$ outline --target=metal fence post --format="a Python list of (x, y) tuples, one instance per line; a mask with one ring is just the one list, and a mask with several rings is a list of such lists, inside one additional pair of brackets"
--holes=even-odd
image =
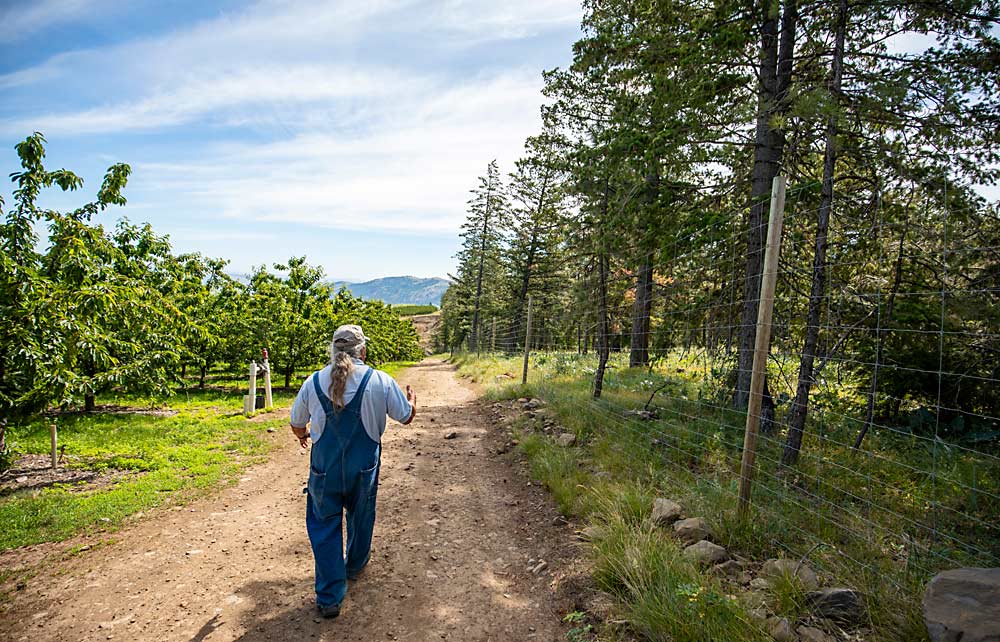
[(529, 357), (531, 346), (532, 322), (532, 298), (529, 294), (527, 305), (526, 331), (522, 375), (522, 385), (526, 384), (527, 378)]
[(771, 327), (780, 248), (787, 178), (783, 176), (776, 176), (773, 181), (767, 237), (758, 314), (753, 362), (740, 475), (739, 498), (739, 512), (745, 517), (749, 507), (751, 496), (751, 486), (757, 446), (762, 398), (762, 391), (765, 379), (771, 333)]

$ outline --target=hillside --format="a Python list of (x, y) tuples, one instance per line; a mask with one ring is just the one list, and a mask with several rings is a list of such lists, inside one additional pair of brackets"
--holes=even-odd
[(443, 293), (448, 289), (449, 281), (442, 278), (422, 278), (410, 276), (399, 276), (382, 278), (360, 283), (338, 282), (334, 285), (338, 288), (345, 286), (356, 296), (365, 299), (377, 299), (389, 304), (431, 304), (439, 306)]

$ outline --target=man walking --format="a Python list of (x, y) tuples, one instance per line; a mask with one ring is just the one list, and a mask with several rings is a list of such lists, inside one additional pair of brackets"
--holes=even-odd
[[(408, 385), (405, 395), (390, 375), (364, 365), (368, 339), (358, 325), (344, 325), (336, 329), (330, 348), (331, 364), (313, 374), (304, 382), (292, 406), (290, 422), (293, 433), (304, 448), (312, 440), (307, 498), (306, 525), (315, 559), (316, 601), (320, 614), (327, 618), (337, 617), (347, 589), (347, 580), (353, 580), (368, 563), (374, 523), (380, 459), (380, 440), (385, 429), (387, 416), (408, 425), (416, 415), (416, 396)], [(347, 527), (347, 554), (343, 554), (342, 521)]]

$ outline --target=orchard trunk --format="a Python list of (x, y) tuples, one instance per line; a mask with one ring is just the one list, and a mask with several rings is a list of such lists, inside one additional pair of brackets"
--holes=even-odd
[(201, 366), (200, 369), (199, 384), (199, 388), (204, 389), (205, 385), (206, 378), (207, 372), (207, 364)]
[[(826, 281), (828, 233), (833, 200), (836, 161), (837, 157), (837, 113), (832, 113), (828, 119), (826, 131), (823, 178), (815, 241), (812, 280), (804, 342), (800, 360), (797, 388), (788, 416), (788, 432), (781, 462), (787, 466), (794, 465), (799, 457), (808, 408), (809, 393), (814, 382), (814, 363), (819, 334), (819, 325)], [(830, 91), (835, 103), (839, 97), (843, 68), (847, 13), (847, 0), (838, 0), (837, 22)]]
[(84, 410), (88, 412), (92, 412), (96, 410), (96, 403), (95, 394), (89, 393), (85, 395), (85, 399)]

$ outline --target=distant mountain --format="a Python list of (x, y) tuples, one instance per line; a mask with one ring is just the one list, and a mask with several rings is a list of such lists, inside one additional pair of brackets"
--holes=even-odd
[(360, 283), (338, 282), (334, 284), (337, 289), (346, 285), (353, 295), (365, 299), (377, 299), (389, 304), (432, 304), (440, 307), (441, 298), (450, 284), (448, 280), (441, 278), (421, 278), (410, 276), (399, 276), (382, 278)]

